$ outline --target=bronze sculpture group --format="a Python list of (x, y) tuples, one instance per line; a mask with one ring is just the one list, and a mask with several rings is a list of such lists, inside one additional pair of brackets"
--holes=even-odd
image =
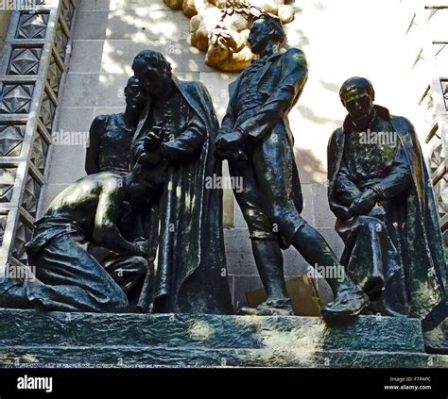
[(407, 119), (391, 115), (387, 109), (374, 104), (374, 88), (366, 78), (349, 78), (341, 87), (340, 98), (348, 113), (342, 127), (332, 134), (328, 149), (329, 206), (337, 218), (336, 230), (346, 245), (340, 261), (321, 235), (303, 219), (301, 187), (293, 150), (293, 138), (287, 115), (299, 99), (307, 78), (307, 66), (304, 53), (298, 49), (281, 50), (286, 35), (277, 18), (262, 14), (252, 27), (248, 41), (257, 58), (230, 87), (230, 98), (226, 115), (220, 127), (207, 89), (200, 82), (180, 82), (173, 76), (169, 62), (157, 51), (145, 50), (136, 55), (132, 66), (134, 73), (125, 90), (127, 106), (124, 113), (96, 117), (92, 125), (86, 160), (86, 176), (71, 185), (54, 199), (44, 217), (37, 222), (34, 238), (27, 245), (30, 264), (36, 267), (37, 280), (28, 284), (8, 280), (2, 281), (0, 306), (72, 311), (121, 312), (134, 311), (163, 313), (174, 312), (231, 314), (232, 308), (227, 279), (222, 220), (222, 194), (220, 188), (206, 188), (206, 177), (220, 176), (222, 159), (228, 160), (231, 175), (242, 179), (243, 187), (234, 193), (249, 228), (254, 259), (267, 294), (267, 300), (255, 308), (242, 307), (239, 313), (253, 315), (294, 315), (284, 282), (282, 250), (292, 245), (311, 265), (338, 268), (343, 279), (327, 278), (335, 294), (334, 301), (321, 310), (324, 318), (340, 320), (364, 313), (421, 318), (428, 331), (442, 327), (447, 314), (447, 270), (431, 184), (414, 129)]

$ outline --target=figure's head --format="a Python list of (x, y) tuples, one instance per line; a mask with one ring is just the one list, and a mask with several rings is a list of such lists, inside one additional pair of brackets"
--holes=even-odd
[(348, 112), (355, 122), (359, 122), (364, 120), (371, 115), (374, 107), (375, 94), (373, 86), (370, 81), (362, 77), (352, 77), (345, 81), (341, 87), (340, 92), (339, 92), (341, 101)]
[(136, 112), (139, 113), (141, 112), (144, 106), (144, 98), (140, 84), (140, 81), (134, 76), (130, 77), (124, 90), (126, 101), (127, 107)]
[(170, 64), (161, 53), (153, 50), (142, 50), (134, 59), (132, 67), (134, 71), (134, 75), (139, 79), (141, 86), (145, 92), (145, 93), (155, 97), (163, 96), (164, 93), (171, 84), (172, 80), (172, 69)]
[(266, 14), (262, 14), (252, 25), (248, 39), (249, 44), (253, 53), (258, 54), (262, 53), (265, 48), (271, 43), (279, 47), (284, 43), (286, 36), (282, 25), (279, 18)]

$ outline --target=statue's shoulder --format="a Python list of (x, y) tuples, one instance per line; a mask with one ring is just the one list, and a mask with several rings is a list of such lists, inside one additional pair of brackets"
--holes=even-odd
[(209, 92), (207, 88), (202, 82), (198, 81), (178, 81), (178, 85), (184, 92), (189, 94), (191, 96), (198, 98), (202, 97), (203, 98), (210, 99), (211, 97)]
[(303, 56), (305, 55), (303, 51), (301, 49), (293, 47), (293, 48), (288, 48), (284, 54), (291, 57)]
[(94, 120), (95, 123), (106, 123), (109, 117), (109, 115), (99, 115), (95, 117)]
[(107, 123), (108, 123), (109, 117), (108, 115), (99, 115), (94, 118), (94, 119), (91, 125), (90, 132), (91, 136), (92, 135), (100, 136), (105, 131)]
[(338, 128), (332, 132), (332, 133), (329, 140), (329, 145), (336, 143), (337, 141), (341, 139), (344, 133), (342, 127), (340, 127)]
[(301, 50), (297, 48), (289, 48), (284, 54), (283, 52), (282, 58), (284, 62), (293, 62), (302, 64), (306, 64), (306, 60), (305, 53)]
[(199, 81), (178, 81), (178, 86), (190, 92), (195, 92), (199, 93), (202, 92), (207, 91), (207, 89), (203, 83)]
[(342, 150), (344, 134), (343, 127), (338, 128), (332, 132), (328, 141), (327, 148), (327, 154), (333, 154)]
[(405, 140), (409, 140), (413, 143), (417, 138), (414, 126), (413, 125), (410, 120), (405, 117), (401, 116), (391, 115), (390, 119), (395, 131)]
[(92, 123), (92, 127), (94, 128), (98, 128), (102, 127), (106, 125), (109, 118), (109, 115), (99, 115), (95, 117)]
[(402, 116), (392, 115), (390, 116), (392, 124), (398, 126), (403, 129), (412, 130), (413, 132), (414, 128), (410, 120)]

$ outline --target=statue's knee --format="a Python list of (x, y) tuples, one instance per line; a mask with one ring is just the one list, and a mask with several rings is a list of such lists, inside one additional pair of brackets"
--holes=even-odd
[(100, 312), (119, 312), (125, 310), (129, 306), (129, 302), (125, 292), (116, 284), (104, 284), (103, 291), (102, 289), (103, 295), (100, 297), (95, 294), (96, 305)]
[(300, 216), (301, 220), (300, 224), (298, 227), (295, 233), (295, 237), (298, 237), (301, 241), (305, 241), (322, 242), (323, 238), (322, 236), (317, 229), (313, 227), (309, 224), (301, 217)]
[(266, 224), (266, 223), (268, 219), (266, 215), (261, 211), (253, 208), (248, 208), (243, 211), (243, 215), (248, 225), (254, 225), (256, 226)]
[(271, 218), (273, 222), (280, 227), (284, 225), (286, 221), (290, 218), (294, 218), (295, 219), (299, 216), (297, 211), (293, 205), (288, 203), (281, 203), (279, 204), (273, 204), (271, 208)]
[(120, 289), (122, 288), (116, 287), (119, 289), (114, 290), (110, 295), (108, 300), (104, 305), (104, 311), (113, 312), (117, 312), (125, 310), (129, 305), (129, 302), (127, 297), (123, 290)]
[(281, 206), (277, 204), (275, 204), (271, 206), (270, 212), (270, 216), (273, 222), (277, 224), (281, 223), (284, 212), (284, 208)]
[(274, 229), (272, 224), (266, 214), (259, 210), (253, 209), (252, 208), (244, 211), (244, 216), (248, 226), (250, 233), (250, 238), (274, 238)]

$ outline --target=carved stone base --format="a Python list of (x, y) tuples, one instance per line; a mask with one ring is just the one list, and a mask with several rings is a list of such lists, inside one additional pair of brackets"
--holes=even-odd
[(422, 334), (419, 321), (412, 319), (363, 316), (344, 326), (327, 326), (320, 318), (300, 317), (266, 317), (169, 314), (162, 315), (62, 313), (58, 312), (45, 313), (0, 309), (0, 368), (54, 367), (221, 367), (311, 367), (315, 368), (364, 367), (395, 367), (399, 368), (428, 367), (448, 367), (448, 356), (431, 356), (424, 353)]

